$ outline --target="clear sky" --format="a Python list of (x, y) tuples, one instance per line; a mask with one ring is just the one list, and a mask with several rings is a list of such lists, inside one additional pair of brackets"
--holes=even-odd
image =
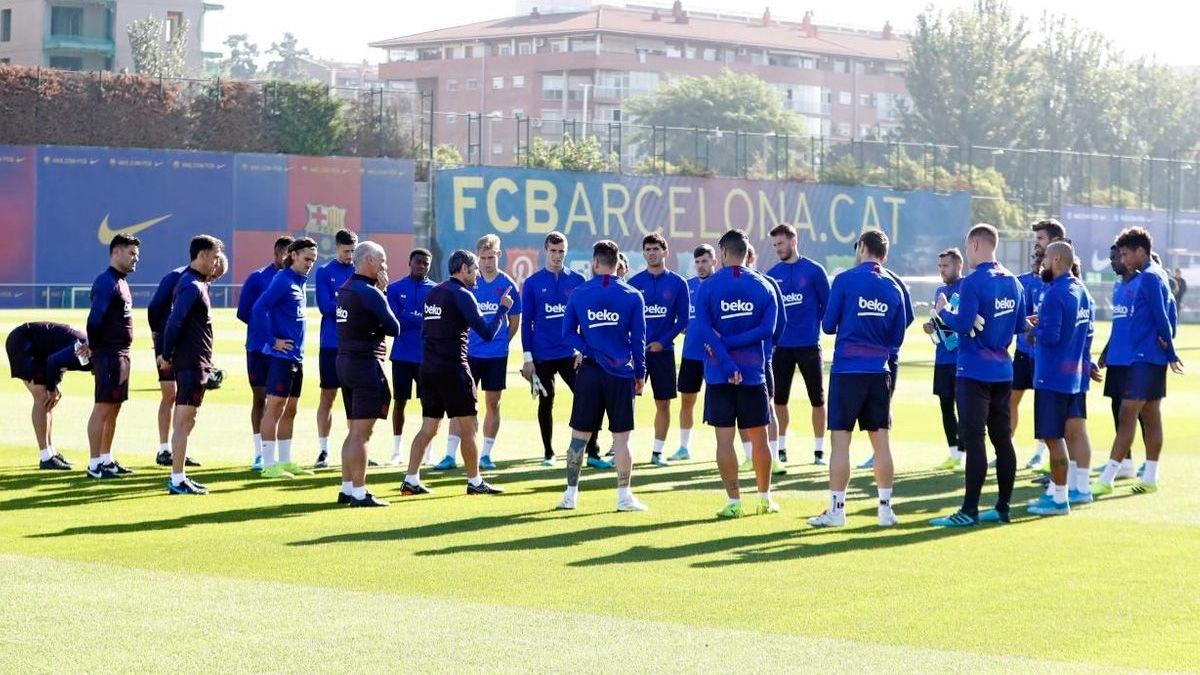
[[(450, 26), (513, 15), (516, 4), (511, 0), (448, 0), (442, 3), (417, 0), (339, 0), (332, 2), (281, 0), (223, 0), (226, 9), (206, 15), (205, 49), (224, 52), (221, 42), (231, 33), (248, 33), (263, 51), (285, 31), (290, 31), (317, 57), (351, 61), (380, 61), (383, 53), (366, 47), (372, 41)], [(1067, 14), (1108, 36), (1120, 48), (1130, 55), (1155, 54), (1161, 62), (1176, 65), (1200, 65), (1196, 44), (1200, 31), (1200, 4), (1189, 0), (1142, 0), (1132, 3), (1109, 0), (1009, 0), (1015, 10), (1029, 17), (1035, 25), (1046, 10)], [(800, 19), (806, 10), (812, 10), (818, 24), (880, 27), (889, 19), (898, 30), (907, 30), (930, 0), (777, 0), (773, 2), (738, 0), (684, 0), (684, 6), (738, 10), (758, 14), (769, 4), (774, 17)], [(971, 0), (942, 0), (931, 3), (940, 8), (971, 5)]]

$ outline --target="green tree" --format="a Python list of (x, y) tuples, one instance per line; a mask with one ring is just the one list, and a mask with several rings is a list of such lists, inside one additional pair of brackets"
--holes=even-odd
[(1121, 150), (1128, 154), (1168, 157), (1178, 153), (1189, 157), (1195, 152), (1200, 140), (1200, 84), (1195, 75), (1183, 75), (1150, 59), (1145, 58), (1125, 64), (1121, 90), (1124, 94), (1118, 105), (1124, 116), (1122, 128), (1127, 140), (1126, 144)]
[(223, 44), (229, 48), (229, 56), (221, 62), (220, 69), (223, 76), (238, 80), (245, 80), (254, 79), (258, 73), (257, 59), (259, 58), (259, 49), (257, 44), (250, 42), (248, 34), (234, 34), (227, 37)]
[(131, 22), (127, 28), (127, 34), (130, 41), (134, 71), (138, 74), (154, 77), (171, 78), (179, 78), (184, 74), (190, 24), (186, 19), (176, 26), (173, 33), (166, 40), (167, 23), (153, 16), (148, 17)]
[(1024, 140), (1031, 147), (1072, 150), (1082, 152), (1115, 152), (1123, 142), (1121, 91), (1126, 83), (1121, 71), (1124, 67), (1122, 56), (1102, 34), (1082, 27), (1073, 20), (1047, 13), (1043, 18), (1042, 35), (1031, 55), (1037, 67), (1036, 85), (1031, 123)]
[(273, 43), (265, 53), (279, 57), (267, 64), (267, 72), (272, 78), (289, 81), (297, 81), (307, 79), (303, 67), (304, 59), (311, 58), (311, 54), (307, 48), (299, 48), (297, 39), (291, 32), (284, 32), (282, 42)]
[(930, 8), (918, 15), (905, 82), (913, 103), (904, 113), (904, 137), (912, 141), (1007, 147), (1024, 135), (1030, 122), (1030, 104), (1023, 92), (1030, 92), (1036, 68), (1023, 49), (1029, 32), (1024, 17), (1015, 17), (1005, 0), (976, 0), (973, 10), (956, 9), (946, 13)]
[(328, 86), (320, 83), (297, 83), (276, 81), (269, 84), (266, 91), (267, 105), (271, 134), (280, 153), (319, 156), (331, 155), (343, 146), (348, 132), (343, 113), (343, 103), (330, 95)]
[[(656, 140), (650, 127), (670, 127), (666, 133), (666, 157), (668, 162), (678, 165), (685, 159), (694, 161), (697, 147), (707, 148), (708, 165), (724, 175), (734, 175), (736, 167), (734, 130), (760, 134), (799, 135), (800, 129), (797, 117), (783, 107), (779, 93), (757, 76), (724, 70), (718, 77), (682, 77), (660, 86), (653, 94), (626, 99), (623, 108), (640, 127), (634, 134), (634, 141), (648, 147)], [(747, 164), (752, 163), (764, 153), (762, 140), (746, 141), (753, 150), (746, 152)]]
[(532, 168), (586, 172), (614, 172), (617, 168), (617, 161), (615, 155), (604, 155), (596, 138), (590, 136), (578, 141), (565, 134), (561, 144), (546, 143), (540, 136), (534, 139), (528, 155), (528, 166)]

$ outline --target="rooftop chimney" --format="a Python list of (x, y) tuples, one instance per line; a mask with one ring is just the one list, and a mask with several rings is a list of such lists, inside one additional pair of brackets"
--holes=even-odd
[(680, 24), (686, 24), (689, 22), (687, 12), (683, 10), (682, 4), (681, 0), (675, 0), (672, 10), (674, 22)]
[(885, 40), (889, 40), (893, 39), (894, 35), (894, 31), (890, 21), (886, 21), (884, 26), (882, 34), (882, 38)]
[(540, 18), (540, 13), (537, 7), (535, 6), (534, 6), (531, 11), (529, 16), (531, 17), (529, 18)]
[(762, 16), (761, 23), (762, 27), (769, 27), (772, 21), (769, 7), (770, 6), (766, 7)]
[(651, 14), (651, 21), (660, 21), (661, 17), (657, 9), (654, 9)]
[(813, 13), (811, 10), (805, 12), (801, 25), (801, 29), (810, 37), (815, 37), (817, 34), (817, 30), (815, 25), (813, 22)]

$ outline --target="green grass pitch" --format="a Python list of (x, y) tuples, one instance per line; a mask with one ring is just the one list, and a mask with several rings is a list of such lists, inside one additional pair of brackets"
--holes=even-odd
[[(372, 470), (368, 483), (392, 508), (357, 510), (336, 507), (337, 469), (288, 482), (258, 480), (247, 470), (251, 452), (241, 324), (225, 309), (215, 317), (217, 363), (228, 371), (225, 386), (205, 400), (192, 441), (192, 454), (205, 464), (193, 474), (213, 490), (207, 497), (168, 497), (164, 469), (155, 466), (157, 389), (143, 311), (138, 308), (132, 393), (119, 421), (114, 451), (138, 474), (119, 481), (90, 483), (80, 469), (67, 474), (37, 472), (28, 396), (20, 382), (6, 378), (0, 388), (3, 428), (0, 446), (0, 672), (324, 672), (420, 670), (777, 672), (862, 671), (1068, 672), (1200, 669), (1200, 386), (1194, 375), (1170, 376), (1160, 493), (1134, 497), (1126, 488), (1065, 518), (1037, 521), (1022, 515), (1012, 526), (946, 532), (928, 527), (928, 518), (952, 512), (960, 499), (961, 475), (931, 471), (945, 452), (931, 380), (932, 345), (915, 327), (907, 337), (894, 409), (895, 503), (902, 524), (888, 531), (877, 527), (871, 475), (855, 471), (844, 530), (814, 531), (803, 522), (827, 502), (826, 473), (812, 465), (807, 403), (798, 377), (789, 438), (790, 474), (776, 483), (781, 514), (718, 523), (713, 514), (723, 503), (710, 428), (696, 427), (693, 461), (661, 469), (649, 466), (653, 405), (644, 397), (638, 401), (634, 487), (649, 513), (615, 513), (614, 474), (585, 471), (578, 511), (554, 512), (565, 472), (542, 468), (534, 408), (513, 353), (492, 479), (509, 491), (499, 498), (467, 498), (462, 471), (423, 473), (436, 495), (401, 500), (398, 469)], [(86, 457), (85, 422), (91, 406), (91, 375), (69, 372), (56, 418), (55, 445), (80, 467)], [(294, 454), (304, 464), (315, 459), (315, 344), (309, 344), (310, 372), (297, 424)], [(1113, 433), (1106, 399), (1093, 389), (1090, 399), (1095, 465), (1107, 454)], [(0, 328), (39, 318), (83, 324), (84, 311), (3, 311)], [(1031, 449), (1032, 400), (1024, 405), (1017, 454), (1023, 464)], [(390, 427), (378, 425), (371, 456), (385, 460), (391, 451)], [(1200, 328), (1185, 326), (1179, 339), (1186, 362), (1200, 345)], [(570, 395), (558, 401), (556, 439), (565, 448)], [(1024, 470), (1018, 477), (1018, 502), (1037, 494)], [(854, 463), (865, 459), (869, 447), (861, 436), (851, 449)], [(335, 409), (334, 446), (345, 436), (340, 404)], [(410, 403), (408, 439), (416, 429), (420, 412)], [(679, 439), (674, 419), (668, 449)]]

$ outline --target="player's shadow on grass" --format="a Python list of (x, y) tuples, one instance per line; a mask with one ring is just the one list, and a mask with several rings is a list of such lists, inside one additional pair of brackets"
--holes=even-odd
[[(378, 542), (383, 541), (398, 541), (454, 535), (483, 531), (491, 531), (497, 528), (555, 521), (567, 518), (585, 518), (604, 514), (578, 513), (563, 514), (550, 518), (546, 517), (552, 512), (542, 510), (522, 513), (482, 516), (458, 520), (447, 520), (438, 522), (388, 530), (357, 532), (328, 535), (314, 539), (289, 542), (288, 546), (308, 546), (338, 543)], [(420, 497), (420, 501), (426, 501), (430, 497)]]

